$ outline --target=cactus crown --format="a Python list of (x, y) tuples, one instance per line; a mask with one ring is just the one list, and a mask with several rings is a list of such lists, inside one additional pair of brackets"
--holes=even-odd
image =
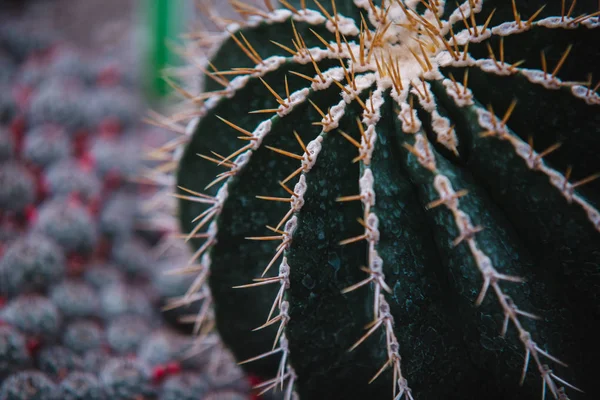
[[(386, 398), (401, 399), (531, 398), (539, 393), (539, 380), (543, 381), (543, 396), (580, 398), (583, 388), (593, 397), (594, 377), (585, 367), (600, 353), (598, 317), (597, 300), (600, 220), (597, 152), (600, 147), (599, 86), (588, 72), (599, 62), (600, 21), (597, 1), (553, 1), (467, 0), (460, 4), (439, 0), (337, 0), (318, 2), (281, 0), (282, 9), (265, 0), (266, 10), (232, 0), (244, 23), (230, 23), (213, 14), (213, 20), (227, 32), (222, 35), (200, 34), (200, 42), (215, 47), (200, 95), (176, 88), (193, 102), (195, 117), (185, 130), (178, 117), (157, 122), (182, 134), (163, 153), (172, 152), (179, 164), (177, 174), (180, 222), (195, 253), (183, 270), (197, 275), (182, 303), (203, 300), (196, 326), (202, 332), (214, 317), (222, 337), (249, 371), (264, 378), (260, 391), (283, 388), (286, 398)], [(170, 159), (163, 170), (174, 169)]]

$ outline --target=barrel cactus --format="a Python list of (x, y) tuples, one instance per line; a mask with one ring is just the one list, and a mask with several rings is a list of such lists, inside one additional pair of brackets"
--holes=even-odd
[[(194, 119), (184, 128), (181, 114), (156, 121), (182, 135), (160, 152), (173, 154), (178, 163), (176, 178), (179, 220), (195, 254), (182, 271), (196, 274), (185, 301), (203, 301), (197, 323), (210, 316), (212, 305), (219, 333), (247, 371), (261, 378), (259, 391), (282, 390), (284, 398), (323, 399), (535, 399), (600, 398), (594, 366), (600, 354), (600, 211), (599, 153), (600, 145), (600, 101), (597, 69), (600, 64), (600, 14), (597, 0), (465, 0), (461, 4), (442, 0), (280, 0), (280, 8), (265, 0), (263, 8), (232, 0), (243, 21), (234, 23), (213, 13), (212, 17), (225, 33), (202, 32), (190, 36), (213, 47), (200, 94), (172, 84), (192, 102)], [(173, 170), (173, 160), (165, 157), (164, 171)]]

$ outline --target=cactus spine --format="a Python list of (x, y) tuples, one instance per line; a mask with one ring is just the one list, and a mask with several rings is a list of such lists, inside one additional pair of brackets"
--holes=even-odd
[[(180, 222), (195, 253), (185, 270), (197, 274), (186, 298), (214, 305), (217, 326), (223, 338), (247, 370), (266, 379), (257, 387), (263, 391), (282, 388), (286, 398), (327, 399), (372, 398), (412, 399), (529, 398), (538, 395), (541, 378), (543, 394), (557, 399), (594, 397), (594, 377), (584, 366), (600, 354), (597, 293), (600, 259), (600, 220), (597, 152), (600, 144), (599, 88), (589, 73), (599, 61), (600, 20), (596, 2), (556, 1), (467, 0), (460, 4), (438, 0), (334, 0), (330, 2), (281, 1), (283, 8), (275, 9), (268, 0), (263, 10), (238, 1), (231, 2), (245, 21), (227, 26), (220, 17), (213, 18), (227, 32), (217, 40), (210, 34), (198, 36), (215, 47), (202, 94), (178, 90), (193, 101), (195, 117), (185, 130), (176, 118), (162, 123), (181, 133), (183, 146), (171, 152), (179, 162), (177, 177)], [(205, 310), (197, 317), (200, 325), (210, 313)]]

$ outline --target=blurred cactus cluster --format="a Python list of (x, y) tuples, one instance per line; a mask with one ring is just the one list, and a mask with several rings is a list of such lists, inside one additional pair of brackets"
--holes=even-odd
[(145, 109), (133, 71), (123, 70), (118, 60), (100, 56), (88, 57), (52, 32), (37, 33), (21, 21), (0, 25), (0, 400), (148, 399), (182, 400), (201, 399), (249, 399), (249, 384), (213, 333), (206, 331), (200, 347), (190, 334), (188, 326), (180, 323), (189, 314), (197, 314), (201, 306), (169, 310), (187, 290), (187, 282), (165, 272), (188, 258), (181, 245), (173, 252), (173, 240), (166, 227), (159, 228), (144, 215), (144, 200), (153, 197), (153, 188), (136, 180), (140, 170), (152, 163), (142, 158), (143, 150), (167, 138), (162, 130), (139, 122)]

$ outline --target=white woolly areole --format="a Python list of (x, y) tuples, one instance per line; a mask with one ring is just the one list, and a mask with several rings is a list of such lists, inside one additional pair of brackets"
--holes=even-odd
[(299, 52), (293, 56), (293, 60), (301, 64), (305, 64), (312, 63), (313, 58), (317, 62), (321, 61), (321, 60), (330, 58), (337, 53), (332, 53), (327, 49), (323, 49), (319, 47), (315, 47)]
[(354, 82), (356, 86), (356, 90), (354, 90), (353, 86), (349, 84), (345, 86), (352, 94), (348, 94), (343, 91), (341, 95), (345, 102), (349, 104), (361, 93), (372, 86), (376, 80), (376, 73), (367, 73), (363, 75), (356, 76)]
[(432, 128), (436, 136), (438, 142), (451, 151), (457, 154), (458, 140), (456, 133), (449, 119), (440, 115), (435, 109), (431, 114), (432, 120)]
[(291, 209), (295, 212), (299, 211), (303, 207), (304, 203), (304, 199), (303, 197), (307, 189), (306, 179), (304, 174), (301, 174), (299, 179), (295, 186), (293, 191), (295, 195), (291, 197)]
[(304, 102), (307, 98), (310, 92), (309, 88), (304, 88), (290, 94), (290, 98), (286, 99), (286, 103), (287, 107), (281, 104), (278, 108), (277, 114), (280, 118), (288, 114), (293, 110), (295, 106)]
[[(204, 105), (203, 110), (207, 111), (212, 109), (216, 107), (216, 106), (223, 97), (224, 96), (218, 95), (211, 97), (204, 102)], [(232, 88), (231, 93), (233, 93), (233, 89)]]
[(284, 228), (284, 232), (285, 232), (287, 236), (291, 238), (297, 227), (297, 221), (298, 221), (296, 216), (292, 216), (285, 224)]
[(483, 33), (483, 25), (477, 27), (477, 36), (475, 36), (475, 32), (473, 27), (468, 28), (472, 31), (465, 29), (461, 31), (447, 42), (452, 46), (456, 43), (457, 45), (464, 46), (469, 42), (476, 43), (480, 43), (487, 39), (491, 37), (492, 33), (491, 29), (487, 29)]
[(244, 168), (250, 160), (250, 159), (252, 155), (252, 150), (248, 150), (243, 153), (239, 155), (234, 159), (233, 164), (234, 164), (232, 168), (231, 169), (232, 172), (236, 172)]
[(311, 25), (320, 25), (326, 22), (327, 20), (320, 12), (306, 8), (308, 9), (301, 10), (303, 9), (298, 9), (298, 14), (293, 14), (293, 19), (296, 21), (301, 21), (306, 22)]
[(219, 189), (215, 197), (219, 206), (223, 205), (228, 196), (228, 184), (226, 181)]
[(479, 68), (485, 72), (491, 73), (502, 76), (508, 76), (513, 74), (517, 71), (512, 68), (511, 69), (512, 65), (505, 62), (504, 63), (496, 62), (492, 60), (488, 59), (480, 59), (482, 60), (477, 60), (476, 64)]
[(409, 133), (413, 134), (419, 132), (422, 126), (421, 122), (417, 116), (417, 112), (413, 107), (412, 111), (409, 104), (405, 102), (400, 104), (401, 110), (398, 115), (398, 119), (402, 122), (402, 131), (405, 133)]
[(194, 132), (195, 132), (200, 121), (200, 117), (196, 117), (191, 120), (190, 120), (186, 126), (185, 131), (185, 135), (188, 136), (192, 136)]
[(573, 29), (577, 28), (578, 24), (573, 24), (574, 18), (568, 17), (551, 16), (540, 20), (536, 21), (536, 25), (542, 26), (543, 27), (553, 29), (551, 28)]
[(372, 249), (370, 252), (369, 257), (369, 267), (373, 272), (378, 273), (382, 273), (383, 269), (383, 260), (378, 253), (376, 249)]
[(230, 82), (227, 88), (225, 89), (227, 98), (232, 98), (235, 94), (236, 92), (245, 87), (250, 79), (250, 75), (240, 75), (242, 76), (238, 76), (232, 80)]
[(252, 76), (262, 76), (268, 72), (276, 71), (284, 64), (288, 61), (288, 58), (280, 56), (272, 56), (264, 59), (262, 63), (255, 65), (254, 69), (258, 71), (253, 73)]
[(469, 89), (464, 87), (461, 83), (457, 82), (456, 83), (449, 79), (443, 79), (442, 83), (446, 89), (447, 94), (452, 97), (456, 104), (460, 107), (469, 106), (474, 104), (473, 99), (472, 93)]
[[(448, 19), (449, 23), (445, 25), (445, 28), (450, 29), (448, 28), (458, 22), (462, 22), (463, 18), (462, 19), (463, 14), (468, 20), (471, 14), (471, 7), (468, 0), (464, 1), (459, 7), (455, 9)], [(476, 14), (482, 11), (483, 0), (471, 0), (473, 4), (473, 10)]]
[(437, 174), (434, 179), (434, 187), (439, 195), (441, 200), (443, 200), (444, 204), (449, 208), (454, 209), (458, 207), (458, 199), (449, 179), (445, 175)]
[(316, 91), (327, 89), (332, 84), (334, 80), (339, 82), (344, 79), (345, 75), (341, 67), (334, 67), (336, 68), (331, 68), (321, 74), (325, 79), (324, 83), (318, 75), (315, 76), (315, 82), (311, 83), (311, 88)]
[(434, 58), (435, 62), (440, 65), (438, 66), (445, 67), (451, 65), (452, 65), (452, 63), (456, 61), (450, 52), (446, 51), (441, 51), (441, 52), (437, 54)]
[(507, 36), (524, 32), (530, 29), (530, 26), (527, 24), (522, 22), (520, 28), (516, 21), (512, 21), (510, 22), (506, 22), (492, 28), (490, 29), (494, 35), (503, 36)]
[(338, 127), (341, 119), (345, 113), (346, 102), (342, 100), (336, 105), (330, 108), (330, 118), (326, 118), (328, 122), (323, 121), (325, 125), (323, 127), (323, 132), (328, 132)]
[(488, 111), (484, 109), (477, 107), (476, 110), (478, 117), (478, 122), (480, 126), (490, 132), (494, 132), (496, 134), (501, 137), (507, 137), (508, 133), (505, 125), (501, 124), (496, 117)]
[[(211, 261), (210, 253), (206, 252), (208, 253), (204, 253), (201, 258), (201, 265), (207, 268), (210, 266), (212, 259)], [(210, 230), (210, 227), (209, 228)]]
[(363, 110), (363, 122), (368, 126), (372, 125), (376, 125), (379, 121), (381, 117), (381, 108), (384, 102), (383, 94), (381, 89), (377, 89), (365, 102), (367, 110)]
[[(345, 17), (338, 13), (337, 16), (337, 25), (340, 33), (345, 36), (356, 36), (360, 33), (359, 29), (356, 25), (354, 19), (349, 18)], [(335, 34), (336, 30), (335, 26), (331, 20), (327, 20), (325, 27), (331, 32)]]
[(256, 150), (259, 148), (265, 136), (270, 132), (272, 127), (272, 123), (271, 119), (267, 119), (260, 123), (257, 127), (252, 133), (253, 137), (257, 139), (252, 141), (252, 149)]
[[(290, 286), (289, 279), (290, 267), (287, 260), (287, 257), (284, 256), (280, 264), (279, 269), (279, 275), (284, 279), (285, 283), (285, 289), (289, 289), (289, 284)], [(282, 302), (282, 307), (281, 307), (283, 310), (283, 303), (287, 303), (289, 308), (289, 304), (286, 300), (285, 302)], [(285, 311), (287, 312), (287, 308)]]
[(470, 54), (461, 52), (457, 52), (456, 55), (458, 59), (451, 57), (447, 62), (446, 66), (451, 66), (459, 68), (471, 67), (476, 65), (477, 60), (473, 58)]
[(417, 157), (420, 164), (431, 171), (436, 171), (436, 166), (435, 157), (431, 150), (429, 143), (424, 135), (420, 134), (417, 134), (415, 140), (414, 149), (418, 157)]
[(269, 18), (266, 20), (269, 21), (279, 23), (284, 22), (290, 18), (291, 18), (293, 14), (290, 10), (283, 8), (278, 8), (280, 9), (276, 9), (268, 14)]
[(521, 69), (520, 73), (524, 76), (531, 82), (535, 84), (539, 84), (543, 86), (547, 89), (559, 89), (562, 85), (562, 81), (559, 79), (551, 75), (540, 70), (528, 69)]
[(600, 95), (589, 88), (585, 86), (579, 85), (573, 85), (571, 88), (572, 93), (576, 97), (584, 100), (587, 104), (592, 105), (600, 105)]
[(376, 198), (373, 186), (374, 184), (374, 178), (371, 169), (367, 167), (364, 171), (362, 176), (359, 180), (359, 184), (360, 190), (361, 200), (365, 207), (371, 207), (375, 205)]
[(322, 147), (323, 137), (319, 136), (308, 143), (307, 147), (307, 153), (304, 154), (301, 163), (304, 172), (310, 171), (315, 164), (319, 153)]
[(369, 165), (372, 157), (373, 149), (374, 151), (374, 146), (377, 140), (376, 125), (372, 124), (368, 125), (364, 132), (366, 139), (361, 137), (361, 146), (359, 150), (359, 154), (364, 157), (362, 159), (365, 165)]
[(365, 223), (367, 227), (365, 232), (367, 236), (367, 240), (375, 245), (379, 240), (380, 234), (378, 229), (379, 223), (379, 219), (375, 213), (369, 213), (366, 218)]
[(423, 109), (430, 113), (436, 110), (436, 104), (432, 93), (430, 89), (430, 84), (426, 82), (424, 89), (422, 84), (415, 87), (413, 85), (411, 92), (412, 93), (417, 96), (420, 104)]
[[(213, 220), (209, 225), (207, 231), (209, 238), (216, 238), (218, 230), (218, 226), (216, 222), (216, 221)], [(205, 259), (204, 257), (207, 257), (209, 253), (205, 253), (203, 257), (202, 259), (204, 260)], [(210, 258), (206, 258), (209, 260), (210, 260)]]

